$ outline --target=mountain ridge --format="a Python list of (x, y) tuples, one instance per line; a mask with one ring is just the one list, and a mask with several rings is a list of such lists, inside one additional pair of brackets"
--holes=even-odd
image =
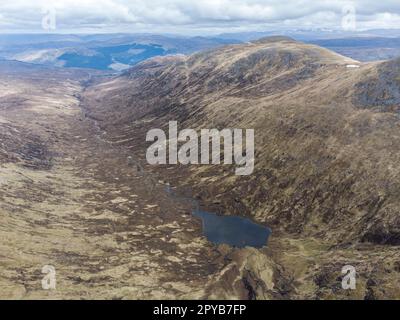
[[(264, 40), (259, 43), (233, 45), (172, 60), (146, 70), (146, 63), (132, 69), (124, 75), (88, 88), (84, 100), (90, 115), (96, 117), (108, 138), (115, 144), (137, 151), (136, 155), (145, 165), (145, 133), (152, 128), (166, 129), (168, 121), (178, 121), (179, 128), (250, 128), (255, 129), (256, 147), (256, 162), (254, 174), (248, 177), (235, 177), (230, 166), (177, 166), (145, 167), (161, 179), (168, 181), (184, 193), (188, 190), (210, 210), (226, 214), (235, 214), (249, 217), (272, 228), (271, 249), (277, 263), (293, 272), (302, 274), (297, 290), (324, 296), (333, 290), (334, 278), (326, 279), (328, 288), (317, 293), (310, 288), (318, 285), (311, 274), (325, 277), (326, 271), (333, 272), (344, 254), (356, 262), (365, 273), (361, 278), (366, 277), (369, 265), (379, 266), (381, 257), (400, 244), (400, 222), (398, 215), (400, 196), (397, 182), (400, 175), (400, 122), (396, 111), (397, 95), (390, 103), (379, 89), (389, 84), (393, 95), (400, 86), (397, 82), (398, 60), (387, 62), (362, 63), (322, 48), (285, 39), (270, 42)], [(318, 266), (307, 262), (308, 275), (299, 271), (291, 259), (297, 256), (296, 249), (319, 262)], [(376, 275), (386, 288), (393, 288), (383, 274)], [(367, 246), (368, 254), (361, 258), (356, 252)], [(367, 94), (369, 99), (363, 101), (359, 99)], [(323, 249), (315, 249), (314, 242)], [(299, 243), (294, 247), (287, 243)]]

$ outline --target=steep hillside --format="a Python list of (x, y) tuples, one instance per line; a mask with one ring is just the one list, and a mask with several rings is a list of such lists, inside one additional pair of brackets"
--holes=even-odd
[[(358, 298), (378, 298), (384, 294), (399, 297), (395, 286), (400, 280), (398, 269), (400, 259), (395, 246), (400, 245), (400, 220), (398, 214), (400, 203), (399, 177), (400, 173), (400, 123), (398, 115), (400, 85), (399, 60), (377, 63), (361, 63), (316, 46), (303, 44), (287, 38), (273, 37), (241, 45), (234, 45), (185, 57), (151, 60), (132, 68), (122, 76), (100, 83), (93, 83), (84, 96), (84, 102), (90, 116), (96, 119), (110, 141), (131, 149), (144, 164), (145, 136), (150, 128), (166, 128), (169, 120), (178, 121), (179, 128), (255, 128), (256, 148), (255, 172), (247, 177), (235, 176), (233, 166), (190, 166), (148, 167), (156, 174), (201, 200), (204, 206), (224, 213), (246, 215), (272, 228), (273, 232), (270, 248), (278, 263), (291, 272), (295, 289), (294, 297), (328, 297), (353, 295)], [(357, 265), (363, 285), (357, 292), (349, 293), (338, 289), (342, 266), (349, 263)]]
[(379, 111), (387, 111), (398, 112), (400, 107), (400, 92), (399, 88), (400, 84), (400, 57), (398, 59), (381, 63), (377, 67), (372, 69), (367, 73), (365, 73), (365, 79), (356, 84), (356, 98), (355, 105), (368, 108), (374, 108)]
[[(20, 63), (0, 63), (0, 299), (150, 299), (248, 298), (249, 292), (245, 284), (254, 278), (246, 269), (246, 265), (261, 265), (271, 273), (280, 269), (266, 256), (258, 260), (252, 257), (253, 251), (235, 252), (229, 248), (216, 248), (202, 237), (201, 223), (191, 216), (189, 206), (174, 199), (167, 193), (163, 184), (156, 184), (128, 160), (131, 153), (105, 141), (92, 121), (84, 117), (79, 99), (83, 89), (81, 85), (90, 78), (85, 71), (46, 68)], [(56, 272), (56, 290), (46, 290), (42, 286), (43, 266), (53, 266)], [(261, 290), (264, 297), (282, 297), (279, 287)], [(243, 276), (226, 278), (226, 268)], [(285, 283), (282, 276), (279, 283)]]

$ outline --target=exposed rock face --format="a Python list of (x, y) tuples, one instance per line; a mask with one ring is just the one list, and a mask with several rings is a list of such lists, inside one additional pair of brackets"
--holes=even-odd
[[(86, 92), (85, 100), (92, 116), (98, 119), (110, 138), (117, 144), (141, 151), (142, 159), (146, 148), (145, 135), (150, 128), (166, 128), (168, 120), (176, 120), (181, 128), (254, 128), (256, 133), (256, 166), (254, 174), (248, 177), (234, 177), (233, 168), (225, 166), (189, 167), (150, 168), (174, 184), (193, 189), (194, 194), (208, 207), (225, 213), (247, 215), (273, 228), (276, 243), (288, 254), (276, 258), (284, 267), (291, 263), (292, 250), (304, 250), (306, 265), (294, 270), (297, 296), (330, 296), (326, 291), (317, 293), (321, 281), (314, 282), (310, 275), (330, 260), (338, 257), (338, 247), (342, 248), (349, 258), (354, 257), (359, 243), (367, 242), (366, 257), (355, 259), (361, 268), (380, 263), (375, 253), (383, 259), (392, 252), (389, 246), (383, 251), (374, 245), (398, 245), (400, 194), (399, 182), (400, 170), (400, 122), (396, 112), (399, 100), (398, 79), (399, 61), (363, 64), (318, 47), (307, 45), (288, 39), (273, 38), (242, 45), (235, 45), (182, 58), (148, 62), (129, 71), (125, 76), (95, 85)], [(308, 248), (314, 240), (294, 245), (281, 241), (281, 237), (294, 237), (298, 239), (317, 239), (320, 249)], [(340, 263), (328, 269), (340, 275), (340, 264), (347, 259), (339, 259)], [(346, 68), (350, 64), (359, 64), (361, 68)], [(355, 297), (364, 298), (364, 292), (359, 291)], [(329, 287), (337, 278), (327, 279)]]
[(233, 299), (236, 297), (252, 300), (257, 299), (281, 299), (288, 298), (291, 291), (293, 291), (293, 287), (290, 282), (290, 276), (284, 273), (283, 269), (279, 266), (264, 252), (250, 248), (239, 250), (229, 250), (220, 245), (219, 251), (223, 254), (225, 258), (231, 261), (216, 276), (212, 277), (208, 284), (207, 294), (207, 298), (212, 299)]
[(399, 59), (382, 63), (379, 65), (367, 75), (366, 79), (356, 85), (357, 91), (357, 98), (356, 103), (364, 108), (374, 108), (383, 111), (394, 111), (398, 112), (400, 109), (400, 57)]

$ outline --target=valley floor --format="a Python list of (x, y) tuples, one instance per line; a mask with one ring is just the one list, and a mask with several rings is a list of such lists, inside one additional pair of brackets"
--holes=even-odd
[[(215, 247), (202, 236), (200, 222), (191, 215), (191, 208), (168, 194), (162, 181), (157, 181), (135, 164), (134, 153), (104, 140), (94, 121), (86, 117), (80, 98), (84, 90), (78, 81), (68, 80), (50, 84), (43, 80), (17, 79), (0, 80), (0, 133), (2, 138), (0, 164), (0, 299), (179, 299), (196, 298), (222, 299), (345, 298), (377, 298), (398, 296), (400, 263), (395, 248), (362, 246), (332, 249), (330, 245), (313, 239), (304, 239), (273, 235), (268, 248), (258, 250), (249, 248), (240, 250), (223, 246)], [(343, 292), (340, 287), (341, 266), (349, 262), (362, 266), (361, 283), (356, 292)], [(41, 271), (45, 265), (55, 266), (56, 274), (56, 290), (43, 290), (41, 282), (44, 276)]]
[[(35, 153), (44, 151), (24, 150), (24, 158), (35, 162), (3, 163), (0, 167), (1, 186), (0, 195), (0, 298), (35, 299), (49, 298), (54, 299), (93, 299), (198, 298), (205, 295), (206, 284), (210, 278), (222, 265), (219, 253), (201, 237), (200, 222), (191, 217), (189, 208), (168, 198), (162, 184), (153, 182), (127, 160), (128, 154), (98, 138), (92, 122), (83, 115), (77, 96), (82, 89), (75, 85), (62, 88), (64, 98), (53, 99), (58, 92), (52, 92), (39, 103), (31, 102), (18, 106), (18, 112), (1, 110), (2, 121), (28, 130), (30, 134), (38, 136), (52, 156), (49, 168), (41, 168)], [(56, 270), (57, 289), (48, 291), (42, 289), (41, 281), (44, 276), (41, 271), (44, 265), (53, 265)]]

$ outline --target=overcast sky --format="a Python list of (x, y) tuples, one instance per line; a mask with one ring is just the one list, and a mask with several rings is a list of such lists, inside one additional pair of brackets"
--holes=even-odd
[[(198, 34), (204, 34), (239, 31), (258, 31), (305, 28), (318, 28), (338, 29), (343, 28), (343, 20), (348, 26), (347, 17), (351, 17), (352, 7), (356, 12), (357, 30), (384, 28), (400, 29), (400, 0), (358, 0), (352, 1), (340, 0), (184, 0), (0, 0), (0, 32), (43, 32), (43, 26), (51, 27), (53, 12), (55, 13), (55, 32), (140, 32)], [(43, 17), (48, 17), (43, 23)]]

